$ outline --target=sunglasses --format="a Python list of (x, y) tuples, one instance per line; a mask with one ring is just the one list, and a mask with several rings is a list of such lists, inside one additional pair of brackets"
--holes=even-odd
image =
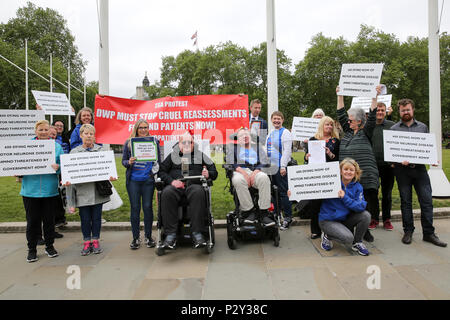
[(193, 143), (192, 141), (184, 141), (180, 143), (183, 145), (189, 145)]

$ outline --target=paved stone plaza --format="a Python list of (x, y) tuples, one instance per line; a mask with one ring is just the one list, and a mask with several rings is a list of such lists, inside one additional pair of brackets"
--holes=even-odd
[[(372, 254), (365, 258), (336, 243), (332, 251), (326, 252), (320, 249), (320, 239), (309, 240), (309, 225), (292, 226), (289, 230), (282, 232), (280, 245), (277, 249), (269, 240), (263, 243), (238, 243), (238, 249), (232, 251), (226, 245), (226, 229), (216, 229), (216, 246), (211, 256), (189, 247), (182, 247), (161, 257), (156, 256), (155, 251), (144, 246), (135, 251), (129, 249), (131, 231), (104, 231), (101, 235), (101, 243), (105, 251), (100, 255), (80, 256), (82, 243), (80, 231), (64, 232), (64, 239), (56, 239), (55, 246), (61, 256), (51, 259), (45, 254), (43, 246), (38, 247), (39, 262), (26, 263), (26, 242), (24, 233), (0, 233), (0, 299), (194, 299), (387, 299), (450, 299), (450, 249), (437, 247), (422, 241), (420, 223), (416, 220), (416, 231), (411, 245), (401, 244), (401, 222), (394, 222), (395, 231), (390, 232), (379, 228), (373, 231), (375, 243), (367, 245)], [(67, 289), (66, 281), (72, 275), (67, 273), (68, 266), (78, 266), (81, 273), (81, 289)], [(450, 242), (450, 219), (435, 219), (436, 232), (443, 241)], [(371, 265), (380, 270), (380, 289), (368, 289), (367, 282), (373, 271), (366, 273)]]

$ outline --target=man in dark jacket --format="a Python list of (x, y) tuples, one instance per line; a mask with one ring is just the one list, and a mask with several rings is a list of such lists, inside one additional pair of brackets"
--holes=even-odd
[(178, 206), (184, 196), (188, 202), (187, 213), (191, 222), (191, 229), (195, 247), (199, 248), (206, 245), (206, 241), (201, 231), (204, 229), (205, 216), (207, 212), (205, 207), (206, 201), (206, 195), (200, 183), (194, 180), (180, 181), (183, 177), (183, 171), (190, 176), (198, 176), (202, 175), (208, 179), (215, 180), (218, 175), (215, 165), (210, 158), (200, 151), (194, 142), (193, 137), (189, 132), (185, 132), (180, 138), (178, 145), (174, 146), (172, 153), (161, 163), (159, 175), (166, 185), (161, 194), (161, 211), (166, 237), (164, 243), (165, 247), (171, 249), (175, 248), (178, 222)]

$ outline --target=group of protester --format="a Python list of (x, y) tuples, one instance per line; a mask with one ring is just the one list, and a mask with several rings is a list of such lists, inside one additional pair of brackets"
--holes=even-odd
[[(351, 246), (353, 250), (364, 256), (370, 254), (362, 240), (370, 242), (375, 241), (369, 230), (378, 227), (380, 211), (378, 193), (381, 178), (383, 228), (387, 230), (394, 230), (391, 222), (392, 190), (396, 176), (400, 196), (404, 235), (401, 242), (411, 244), (414, 228), (412, 205), (412, 186), (414, 186), (420, 203), (423, 240), (442, 247), (447, 245), (436, 236), (433, 225), (433, 210), (430, 181), (425, 166), (406, 162), (393, 164), (384, 162), (382, 130), (391, 130), (417, 132), (428, 132), (426, 125), (414, 118), (414, 102), (408, 98), (397, 102), (401, 119), (398, 124), (386, 119), (386, 106), (374, 98), (368, 115), (360, 108), (350, 108), (347, 113), (337, 87), (337, 121), (326, 115), (320, 108), (313, 116), (321, 119), (316, 134), (308, 140), (325, 140), (326, 162), (340, 161), (341, 189), (334, 199), (311, 200), (308, 207), (311, 218), (311, 239), (321, 238), (321, 249), (332, 250), (334, 240)], [(144, 244), (151, 249), (156, 243), (152, 235), (153, 211), (152, 207), (156, 174), (165, 185), (159, 198), (166, 237), (163, 244), (166, 248), (175, 248), (177, 239), (178, 205), (182, 202), (187, 205), (187, 214), (190, 220), (193, 241), (196, 248), (205, 247), (206, 241), (201, 231), (204, 227), (206, 208), (205, 194), (199, 182), (183, 180), (183, 163), (188, 165), (187, 175), (215, 180), (218, 175), (214, 162), (198, 148), (190, 131), (181, 134), (169, 157), (151, 162), (139, 162), (131, 153), (131, 138), (149, 137), (149, 123), (142, 118), (135, 123), (130, 136), (123, 145), (122, 165), (126, 168), (126, 187), (131, 207), (130, 218), (132, 229), (131, 249), (137, 249), (141, 246), (140, 229), (140, 212), (144, 212)], [(289, 198), (287, 167), (291, 164), (292, 142), (291, 132), (283, 126), (284, 116), (277, 110), (269, 118), (274, 128), (267, 134), (268, 123), (259, 116), (262, 103), (257, 99), (250, 102), (249, 127), (236, 130), (234, 147), (226, 148), (226, 162), (233, 165), (232, 183), (236, 191), (244, 224), (260, 223), (265, 227), (273, 227), (276, 223), (270, 211), (272, 201), (271, 183), (278, 187), (283, 218), (279, 229), (287, 230), (292, 222), (292, 204)], [(64, 122), (55, 120), (52, 127), (45, 119), (35, 124), (36, 140), (55, 139), (55, 162), (52, 166), (54, 174), (24, 176), (21, 189), (27, 220), (28, 262), (37, 261), (37, 246), (43, 224), (45, 251), (50, 258), (59, 255), (53, 245), (55, 236), (55, 214), (63, 209), (59, 192), (60, 155), (64, 153), (95, 152), (104, 151), (103, 147), (95, 142), (94, 116), (90, 108), (82, 108), (76, 117), (76, 126), (68, 140), (64, 132)], [(72, 213), (79, 208), (83, 241), (81, 256), (101, 253), (100, 238), (102, 207), (110, 198), (99, 193), (94, 182), (74, 184), (64, 183), (67, 200), (67, 212)], [(256, 208), (248, 190), (252, 187), (258, 191), (258, 202)], [(308, 141), (304, 141), (305, 165), (309, 161)], [(160, 155), (159, 142), (153, 138), (157, 146)]]

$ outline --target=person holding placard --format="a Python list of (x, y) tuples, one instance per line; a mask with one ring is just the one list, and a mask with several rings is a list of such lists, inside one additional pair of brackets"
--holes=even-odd
[[(390, 163), (386, 163), (384, 160), (383, 131), (388, 130), (395, 124), (392, 121), (385, 119), (387, 114), (386, 105), (382, 102), (377, 102), (376, 124), (372, 139), (372, 146), (376, 161), (381, 183), (382, 201), (382, 214), (383, 226), (385, 230), (394, 230), (391, 222), (392, 192), (394, 181), (394, 173)], [(374, 229), (378, 226), (380, 211), (379, 203), (377, 200), (369, 228), (370, 229)]]
[(92, 111), (93, 110), (88, 107), (84, 107), (78, 112), (76, 116), (75, 121), (76, 126), (72, 132), (70, 139), (70, 148), (71, 150), (75, 148), (83, 143), (81, 138), (80, 135), (80, 129), (83, 124), (93, 124), (94, 120), (94, 115)]
[[(324, 111), (320, 108), (318, 108), (313, 111), (311, 118), (317, 119), (321, 119), (326, 116), (325, 115)], [(307, 146), (305, 145), (308, 143), (308, 139), (304, 139), (306, 140), (300, 142), (300, 146), (304, 151)], [(306, 152), (305, 153), (306, 155)]]
[[(339, 147), (340, 143), (339, 136), (339, 132), (335, 125), (335, 121), (330, 117), (324, 115), (319, 123), (318, 130), (316, 134), (308, 140), (311, 141), (325, 141), (325, 146), (323, 150), (325, 154), (326, 162), (338, 161), (339, 157)], [(311, 230), (311, 239), (315, 239), (320, 237), (321, 231), (318, 222), (318, 216), (321, 203), (321, 199), (316, 199), (318, 200), (313, 200), (308, 204), (307, 209), (310, 213), (311, 217), (311, 222), (310, 226)], [(308, 165), (309, 161), (310, 154), (308, 151), (308, 142), (305, 146), (305, 150), (304, 163)]]
[(70, 151), (70, 141), (67, 137), (67, 133), (65, 131), (65, 126), (63, 121), (59, 120), (54, 120), (53, 125), (57, 131), (57, 135), (56, 140), (60, 143), (63, 148), (65, 154), (68, 154)]
[[(414, 222), (412, 206), (412, 187), (413, 185), (417, 195), (421, 210), (421, 222), (423, 234), (423, 241), (429, 242), (441, 247), (446, 247), (447, 244), (440, 240), (435, 233), (433, 225), (433, 213), (432, 192), (430, 180), (425, 165), (421, 164), (412, 164), (407, 161), (393, 164), (396, 179), (401, 200), (402, 221), (404, 232), (402, 240), (403, 244), (410, 244), (412, 241), (412, 237), (414, 230)], [(390, 130), (398, 131), (428, 133), (428, 127), (423, 123), (414, 118), (414, 102), (410, 99), (400, 99), (398, 103), (399, 112), (401, 120), (392, 126)]]
[(322, 235), (321, 248), (327, 251), (331, 250), (333, 246), (332, 240), (336, 240), (346, 245), (351, 245), (353, 250), (359, 254), (365, 256), (369, 255), (369, 252), (362, 241), (363, 237), (367, 230), (370, 220), (370, 213), (365, 210), (367, 203), (364, 198), (363, 187), (359, 182), (361, 175), (361, 170), (358, 164), (354, 159), (346, 158), (340, 162), (341, 178), (341, 185), (342, 189), (338, 192), (338, 198), (328, 199), (324, 199), (320, 208), (319, 217), (319, 224), (322, 231)]
[[(60, 156), (63, 152), (62, 148), (59, 144), (55, 143), (55, 163), (50, 166), (55, 170), (55, 174), (47, 174), (27, 175), (23, 176), (22, 184), (20, 194), (23, 198), (27, 221), (26, 236), (28, 244), (28, 251), (27, 262), (33, 262), (38, 260), (36, 247), (41, 233), (41, 223), (43, 223), (43, 230), (45, 245), (45, 251), (48, 256), (52, 258), (58, 256), (58, 254), (53, 245), (54, 241), (55, 227), (54, 223), (56, 202), (59, 196), (58, 189), (59, 180), (57, 175), (59, 171)], [(49, 139), (49, 122), (45, 120), (40, 120), (35, 125), (36, 140), (45, 140)]]
[[(344, 132), (344, 134), (341, 138), (339, 156), (340, 161), (346, 158), (351, 158), (355, 160), (362, 170), (362, 174), (360, 182), (364, 190), (364, 197), (367, 202), (367, 209), (371, 214), (375, 214), (378, 201), (378, 189), (379, 179), (376, 161), (372, 148), (371, 141), (376, 122), (377, 98), (372, 98), (372, 102), (369, 114), (367, 118), (363, 109), (358, 107), (351, 108), (346, 112), (344, 106), (344, 98), (338, 86), (336, 89), (337, 97), (337, 116)], [(374, 240), (368, 229), (363, 239), (370, 242)], [(377, 96), (381, 91), (381, 87), (379, 84), (376, 88)]]
[[(126, 187), (128, 194), (131, 208), (130, 215), (130, 219), (132, 230), (133, 239), (130, 245), (130, 249), (138, 249), (141, 243), (140, 236), (140, 223), (141, 201), (144, 214), (144, 242), (148, 248), (155, 247), (156, 243), (152, 237), (153, 211), (152, 203), (153, 199), (155, 185), (154, 184), (154, 174), (159, 170), (159, 142), (154, 138), (149, 136), (149, 123), (143, 119), (139, 119), (134, 125), (129, 139), (127, 139), (123, 146), (123, 151), (122, 164), (126, 169)], [(154, 143), (155, 149), (155, 159), (152, 161), (147, 161), (143, 162), (139, 160), (133, 152), (133, 141), (135, 137), (148, 138), (148, 143)]]
[(278, 188), (280, 196), (281, 204), (284, 214), (284, 218), (281, 226), (280, 227), (282, 231), (288, 229), (292, 221), (292, 205), (287, 195), (288, 186), (287, 173), (287, 165), (291, 158), (292, 150), (292, 138), (289, 130), (283, 127), (284, 117), (280, 111), (274, 111), (271, 116), (271, 120), (274, 128), (268, 136), (266, 141), (267, 153), (271, 163), (278, 168), (277, 173), (273, 175), (273, 179), (272, 181)]
[[(101, 227), (102, 205), (110, 200), (110, 196), (106, 196), (101, 194), (96, 186), (96, 182), (90, 182), (74, 184), (66, 183), (67, 205), (71, 214), (75, 213), (75, 207), (78, 207), (81, 221), (81, 228), (84, 244), (80, 255), (85, 256), (91, 253), (98, 254), (102, 252), (99, 242)], [(79, 128), (80, 136), (83, 144), (71, 150), (71, 154), (77, 153), (106, 151), (102, 146), (95, 144), (95, 129), (93, 125), (89, 124), (84, 124)], [(110, 177), (111, 182), (117, 179)]]

